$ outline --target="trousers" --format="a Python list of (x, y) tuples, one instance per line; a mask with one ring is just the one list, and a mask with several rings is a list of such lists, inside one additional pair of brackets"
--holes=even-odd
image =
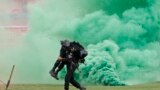
[(67, 62), (62, 62), (60, 66), (60, 67), (64, 67), (62, 66), (66, 65), (67, 71), (66, 76), (65, 74), (65, 79), (64, 88), (65, 90), (69, 90), (69, 83), (71, 83), (74, 87), (79, 88), (81, 88), (81, 86), (74, 78), (74, 73), (77, 67), (78, 66), (70, 62), (65, 61)]

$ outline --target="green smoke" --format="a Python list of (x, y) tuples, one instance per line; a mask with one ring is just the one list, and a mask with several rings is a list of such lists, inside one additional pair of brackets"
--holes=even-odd
[[(93, 83), (98, 83), (108, 85), (119, 85), (124, 82), (130, 84), (141, 83), (153, 81), (159, 81), (159, 76), (160, 72), (156, 69), (160, 67), (159, 57), (160, 53), (159, 54), (160, 46), (159, 42), (160, 40), (160, 27), (159, 20), (160, 12), (155, 10), (158, 10), (159, 1), (151, 2), (147, 1), (149, 6), (141, 8), (134, 7), (134, 4), (130, 9), (126, 8), (123, 12), (121, 17), (118, 12), (113, 15), (106, 14), (104, 10), (94, 12), (86, 15), (82, 18), (73, 22), (73, 24), (68, 25), (69, 29), (72, 33), (68, 33), (68, 36), (73, 36), (72, 39), (77, 40), (86, 45), (90, 55), (86, 59), (89, 64), (86, 66), (82, 66), (82, 70), (80, 80), (89, 82)], [(116, 43), (115, 44), (118, 48), (116, 52), (111, 47), (112, 45), (107, 47), (111, 43), (105, 43), (107, 39), (111, 41)], [(90, 44), (93, 44), (93, 47), (90, 47)], [(66, 32), (65, 35), (61, 35), (67, 37)], [(102, 55), (105, 51), (106, 55)], [(102, 58), (106, 56), (106, 59)], [(106, 47), (102, 47), (106, 45)], [(106, 62), (107, 64), (103, 63)], [(126, 3), (128, 2), (123, 2)], [(65, 29), (66, 31), (66, 26)]]
[[(25, 37), (25, 39), (23, 38), (21, 47), (18, 47), (14, 50), (8, 51), (11, 58), (8, 57), (10, 61), (13, 60), (17, 67), (15, 78), (15, 82), (22, 83), (51, 83), (56, 81), (52, 80), (48, 73), (57, 57), (59, 53), (60, 46), (59, 41), (63, 39), (75, 40), (80, 42), (88, 50), (89, 54), (86, 58), (87, 65), (79, 65), (80, 73), (76, 74), (76, 78), (82, 82), (85, 83), (109, 85), (136, 84), (141, 83), (159, 81), (160, 72), (158, 69), (160, 66), (160, 13), (159, 9), (160, 7), (160, 0), (66, 0), (46, 0), (35, 4), (31, 4), (28, 6), (29, 10), (29, 31)], [(61, 72), (59, 76), (64, 77), (65, 73)]]
[(109, 40), (105, 40), (105, 41), (99, 43), (95, 45), (89, 45), (88, 48), (89, 56), (86, 58), (87, 62), (86, 60), (87, 65), (83, 66), (83, 64), (80, 68), (81, 72), (80, 75), (80, 77), (81, 75), (80, 80), (84, 80), (84, 82), (88, 82), (94, 84), (111, 85), (123, 85), (124, 83), (122, 82), (117, 74), (117, 72), (115, 72), (116, 68), (115, 60), (116, 60), (117, 55), (119, 48), (113, 41)]
[[(130, 84), (141, 83), (153, 81), (159, 81), (159, 76), (158, 76), (160, 72), (156, 69), (160, 67), (159, 60), (159, 54), (160, 56), (159, 50), (160, 46), (159, 44), (160, 36), (159, 19), (158, 19), (160, 15), (159, 11), (155, 11), (158, 9), (159, 1), (149, 1), (145, 0), (133, 1), (124, 1), (121, 4), (121, 0), (114, 0), (110, 4), (108, 0), (109, 6), (106, 2), (106, 6), (113, 12), (103, 8), (103, 5), (98, 8), (94, 8), (83, 16), (75, 19), (64, 25), (59, 29), (61, 30), (52, 35), (57, 35), (79, 41), (87, 47), (89, 54), (86, 59), (88, 64), (87, 66), (81, 66), (81, 71), (79, 79), (91, 83), (96, 83), (108, 85), (120, 85), (124, 82)], [(128, 6), (120, 8), (121, 6), (125, 6), (127, 4)], [(94, 47), (89, 47), (92, 43)], [(113, 45), (109, 42), (114, 42), (114, 45)], [(112, 5), (117, 2), (116, 6)], [(101, 1), (96, 1), (101, 4)], [(116, 51), (112, 48), (117, 48)], [(91, 11), (94, 9), (96, 11)], [(94, 1), (90, 2), (93, 3)], [(118, 47), (111, 47), (116, 46)], [(88, 6), (91, 7), (93, 6)]]
[[(31, 6), (31, 32), (34, 32), (36, 34), (44, 35), (52, 40), (56, 38), (57, 39), (69, 39), (78, 41), (84, 45), (87, 49), (89, 53), (86, 59), (87, 66), (81, 65), (80, 68), (81, 73), (76, 77), (81, 81), (87, 83), (109, 85), (121, 85), (125, 83), (128, 84), (133, 84), (142, 83), (160, 80), (159, 76), (160, 72), (156, 69), (160, 67), (159, 57), (160, 53), (159, 51), (160, 47), (159, 40), (160, 42), (160, 26), (159, 22), (160, 13), (158, 10), (160, 1), (156, 0), (155, 1), (143, 0), (97, 0), (71, 0), (67, 2), (63, 0), (57, 1), (49, 0), (43, 5), (44, 7), (42, 8), (38, 6), (37, 7)], [(63, 71), (60, 76), (64, 77), (65, 73)], [(55, 47), (49, 47), (54, 49)]]

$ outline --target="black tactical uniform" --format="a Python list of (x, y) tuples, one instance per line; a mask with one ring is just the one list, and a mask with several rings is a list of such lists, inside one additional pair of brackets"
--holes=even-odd
[[(76, 69), (77, 69), (79, 65), (78, 65), (80, 61), (85, 59), (81, 59), (81, 50), (85, 48), (82, 48), (78, 46), (73, 42), (71, 44), (72, 49), (71, 47), (71, 51), (67, 58), (68, 58), (66, 65), (67, 65), (67, 73), (65, 77), (65, 90), (68, 90), (69, 88), (69, 83), (70, 83), (77, 88), (79, 88), (81, 90), (85, 90), (85, 88), (80, 85), (74, 78), (74, 73)], [(86, 54), (87, 56), (87, 53)]]
[[(75, 80), (73, 75), (75, 70), (78, 68), (78, 63), (81, 62), (83, 63), (84, 61), (84, 57), (87, 56), (87, 51), (85, 51), (83, 47), (78, 43), (76, 42), (72, 42), (71, 44), (70, 42), (70, 47), (67, 47), (67, 49), (64, 49), (63, 46), (60, 52), (60, 56), (66, 59), (62, 61), (61, 61), (59, 65), (57, 70), (56, 71), (55, 70), (56, 74), (57, 75), (57, 74), (64, 66), (65, 64), (67, 67), (67, 73), (65, 77), (65, 83), (64, 87), (65, 85), (64, 89), (67, 90), (69, 89), (69, 83), (70, 83), (77, 88), (79, 88), (81, 90), (85, 90), (85, 88), (83, 87)], [(53, 77), (57, 78), (58, 77), (56, 76)]]
[[(58, 72), (63, 68), (64, 65), (63, 66), (64, 62), (66, 60), (68, 54), (69, 54), (70, 51), (70, 41), (67, 40), (61, 41), (61, 49), (60, 49), (60, 56), (59, 56), (52, 69), (50, 70), (50, 73), (52, 77), (56, 78), (58, 80), (57, 74), (58, 74)], [(56, 70), (56, 68), (58, 69)], [(61, 65), (62, 64), (62, 65)], [(59, 66), (59, 67), (58, 66)], [(58, 68), (57, 67), (58, 67)]]

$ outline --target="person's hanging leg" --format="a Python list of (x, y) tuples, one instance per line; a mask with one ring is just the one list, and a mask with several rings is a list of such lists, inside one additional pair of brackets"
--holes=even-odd
[(53, 67), (50, 71), (51, 72), (49, 72), (51, 76), (58, 80), (57, 73), (55, 71), (58, 66), (59, 66), (62, 61), (58, 59), (55, 63)]
[(61, 62), (58, 66), (54, 73), (55, 73), (56, 76), (55, 76), (57, 80), (59, 80), (58, 76), (59, 70), (60, 72), (63, 68), (65, 64), (65, 61), (61, 61)]

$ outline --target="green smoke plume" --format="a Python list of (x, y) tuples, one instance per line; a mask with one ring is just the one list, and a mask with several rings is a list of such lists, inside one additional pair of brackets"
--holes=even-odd
[[(133, 8), (124, 10), (121, 17), (118, 12), (117, 14), (111, 15), (106, 14), (104, 10), (96, 11), (92, 13), (88, 14), (83, 17), (68, 24), (67, 27), (62, 28), (62, 30), (59, 34), (66, 37), (71, 36), (72, 39), (79, 41), (85, 45), (86, 45), (90, 55), (86, 59), (89, 64), (81, 67), (82, 71), (80, 74), (80, 80), (85, 81), (92, 83), (98, 83), (108, 85), (120, 85), (124, 82), (128, 84), (142, 83), (152, 81), (159, 81), (159, 76), (160, 72), (156, 69), (160, 67), (159, 57), (160, 53), (159, 54), (160, 43), (159, 45), (160, 37), (160, 30), (159, 21), (160, 11), (154, 11), (158, 9), (159, 1), (151, 2), (146, 0), (148, 7), (138, 8), (133, 6), (129, 6)], [(105, 40), (109, 40), (116, 43), (115, 44), (118, 48), (115, 53), (114, 48), (106, 47), (111, 43), (105, 43)], [(90, 44), (93, 44), (94, 47), (90, 47)], [(105, 49), (102, 44), (106, 45)], [(101, 55), (105, 52), (108, 54)], [(64, 30), (71, 31), (66, 33), (67, 32)], [(102, 58), (106, 56), (106, 59)], [(105, 64), (105, 60), (106, 62), (108, 64)]]
[[(159, 76), (160, 72), (158, 69), (160, 66), (160, 13), (159, 9), (160, 7), (160, 0), (66, 0), (45, 0), (36, 4), (31, 4), (28, 6), (29, 10), (29, 31), (25, 37), (22, 41), (22, 45), (11, 51), (15, 53), (13, 55), (9, 50), (11, 58), (18, 68), (16, 72), (15, 82), (22, 83), (51, 83), (56, 81), (51, 79), (48, 73), (57, 57), (58, 56), (60, 47), (59, 40), (66, 39), (79, 41), (88, 50), (89, 54), (86, 58), (87, 65), (80, 65), (80, 73), (76, 74), (76, 78), (82, 82), (85, 83), (109, 85), (136, 84), (141, 83), (152, 82), (160, 80)], [(61, 71), (60, 76), (64, 77), (65, 73)]]
[[(100, 11), (96, 8), (94, 12), (90, 12), (79, 18), (71, 21), (69, 24), (65, 24), (64, 27), (61, 27), (60, 31), (56, 32), (60, 36), (73, 39), (78, 41), (87, 46), (89, 53), (88, 57), (86, 58), (88, 65), (86, 66), (81, 66), (81, 71), (79, 79), (85, 81), (92, 83), (96, 83), (108, 85), (120, 85), (124, 82), (128, 84), (142, 83), (152, 81), (159, 81), (159, 71), (155, 70), (160, 66), (159, 61), (159, 57), (160, 53), (158, 51), (160, 47), (159, 43), (160, 37), (159, 18), (160, 13), (155, 9), (158, 9), (159, 1), (155, 1), (153, 2), (145, 0), (133, 1), (126, 1), (121, 4), (121, 0), (114, 0), (108, 7), (110, 7), (112, 12), (108, 10), (103, 8)], [(122, 5), (126, 3), (130, 3), (126, 7), (118, 9)], [(116, 47), (110, 47), (113, 45), (108, 41), (106, 44), (106, 40), (110, 40), (111, 42), (115, 42), (113, 46), (118, 46)], [(118, 4), (115, 6), (112, 4), (117, 2)], [(89, 46), (93, 43), (93, 47)], [(112, 48), (117, 48), (116, 51)], [(98, 2), (101, 3), (101, 1)]]
[[(90, 1), (82, 0), (71, 0), (65, 3), (64, 4), (65, 0), (55, 1), (48, 0), (43, 4), (43, 8), (39, 7), (31, 6), (31, 33), (42, 35), (49, 38), (54, 41), (53, 39), (58, 39), (57, 41), (61, 39), (69, 39), (78, 41), (84, 45), (87, 49), (89, 53), (86, 59), (87, 66), (81, 65), (80, 68), (81, 72), (79, 76), (75, 76), (81, 81), (87, 83), (109, 85), (121, 85), (125, 83), (128, 84), (134, 84), (155, 81), (159, 81), (159, 77), (160, 72), (156, 69), (160, 67), (159, 57), (160, 53), (159, 52), (160, 44), (159, 46), (160, 34), (160, 26), (159, 21), (160, 13), (157, 9), (159, 8), (159, 0), (152, 1), (146, 0), (110, 0), (88, 0)], [(66, 74), (62, 72), (60, 75), (64, 76)], [(49, 47), (54, 48), (55, 47)]]

